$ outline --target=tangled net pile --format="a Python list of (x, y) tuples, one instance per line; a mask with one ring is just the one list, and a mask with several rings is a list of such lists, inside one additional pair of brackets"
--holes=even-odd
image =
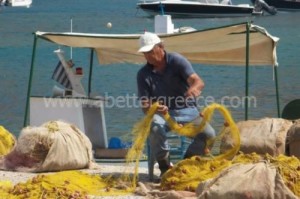
[(7, 154), (11, 151), (14, 146), (16, 142), (14, 136), (6, 129), (2, 126), (0, 126), (0, 157)]
[(24, 183), (19, 183), (14, 186), (8, 181), (0, 182), (0, 193), (1, 197), (5, 198), (14, 199), (31, 199), (35, 198), (42, 199), (54, 198), (63, 199), (85, 199), (92, 195), (97, 196), (123, 195), (127, 195), (132, 192), (132, 190), (128, 190), (121, 186), (123, 183), (115, 184), (119, 182), (111, 177), (100, 177), (102, 176), (89, 174), (79, 171), (63, 171), (52, 174), (41, 174), (36, 176)]
[(276, 167), (280, 174), (283, 178), (286, 185), (295, 195), (300, 196), (300, 162), (298, 158), (294, 157), (289, 157), (284, 155), (280, 155), (276, 157), (271, 156), (267, 154), (265, 155), (259, 155), (255, 153), (250, 154), (240, 154), (234, 157), (233, 160), (229, 160), (223, 159), (224, 160), (202, 158), (198, 156), (195, 156), (189, 159), (183, 160), (177, 164), (163, 176), (161, 186), (161, 190), (176, 190), (195, 191), (198, 186), (200, 182), (216, 177), (221, 171), (235, 164), (240, 163), (244, 164), (251, 163), (256, 163), (260, 161), (265, 161)]
[[(129, 194), (134, 193), (138, 179), (138, 171), (139, 161), (142, 156), (146, 140), (150, 132), (150, 127), (153, 116), (158, 106), (156, 102), (149, 110), (144, 118), (134, 126), (132, 131), (134, 140), (133, 145), (127, 154), (126, 159), (127, 164), (123, 173), (120, 177), (116, 178), (112, 176), (104, 177), (97, 175), (93, 175), (78, 171), (64, 171), (53, 174), (45, 175), (38, 175), (24, 183), (14, 185), (10, 182), (6, 181), (0, 181), (0, 195), (6, 198), (16, 199), (27, 198), (61, 198), (59, 199), (69, 198), (86, 199), (89, 195), (100, 196), (108, 196)], [(168, 113), (164, 116), (173, 131), (176, 131), (178, 134), (193, 137), (198, 133), (203, 131), (206, 123), (210, 122), (214, 111), (219, 110), (222, 114), (225, 120), (224, 127), (217, 138), (223, 136), (226, 126), (230, 129), (230, 134), (234, 140), (233, 147), (222, 153), (216, 156), (210, 155), (206, 157), (200, 157), (196, 156), (190, 159), (183, 160), (175, 165), (173, 169), (169, 171), (163, 176), (161, 186), (162, 190), (174, 189), (175, 190), (185, 190), (194, 191), (197, 186), (200, 182), (214, 177), (224, 169), (236, 163), (241, 162), (245, 163), (250, 162), (256, 162), (264, 159), (275, 165), (279, 170), (288, 186), (295, 194), (299, 196), (300, 184), (298, 181), (300, 174), (300, 164), (297, 158), (282, 156), (276, 158), (269, 156), (261, 157), (255, 154), (245, 155), (244, 154), (236, 156), (239, 150), (240, 144), (239, 131), (226, 108), (218, 104), (213, 104), (205, 108), (202, 113), (203, 117), (200, 126), (195, 126), (190, 123), (183, 126), (179, 125), (172, 119)], [(207, 147), (212, 147), (215, 140), (208, 140)], [(130, 171), (134, 165), (134, 172)]]

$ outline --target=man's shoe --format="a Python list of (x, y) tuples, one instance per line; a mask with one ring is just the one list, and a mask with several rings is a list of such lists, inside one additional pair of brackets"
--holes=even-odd
[(168, 171), (171, 167), (170, 163), (168, 159), (162, 159), (164, 160), (159, 160), (157, 161), (159, 165), (159, 168), (161, 172), (160, 177), (166, 172), (167, 172), (167, 169)]
[(186, 151), (185, 156), (184, 154), (184, 159), (187, 159), (197, 155), (198, 156), (204, 156), (205, 154), (207, 136), (205, 134), (201, 133), (198, 135), (198, 139), (194, 139), (192, 143), (189, 146)]

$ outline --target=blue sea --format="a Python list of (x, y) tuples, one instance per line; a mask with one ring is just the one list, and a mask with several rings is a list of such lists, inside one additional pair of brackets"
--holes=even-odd
[[(24, 115), (34, 37), (32, 33), (36, 31), (46, 31), (61, 32), (70, 31), (71, 20), (73, 32), (98, 33), (141, 33), (145, 30), (153, 31), (154, 27), (153, 19), (144, 14), (142, 10), (136, 10), (136, 0), (53, 0), (49, 1), (41, 0), (33, 0), (32, 8), (24, 8), (2, 7), (0, 11), (0, 124), (17, 136), (23, 127)], [(245, 18), (193, 18), (185, 19), (173, 18), (174, 27), (190, 26), (199, 29), (211, 28), (250, 21), (257, 25), (264, 27), (272, 35), (280, 38), (277, 48), (280, 103), (281, 110), (291, 100), (300, 98), (300, 55), (300, 12), (280, 12), (274, 16), (260, 16)], [(202, 94), (205, 97), (212, 96), (217, 104), (223, 96), (230, 96), (235, 100), (229, 108), (235, 121), (244, 120), (244, 107), (241, 100), (245, 92), (245, 67), (194, 64), (195, 69), (205, 82), (206, 86)], [(123, 64), (102, 65), (96, 62), (93, 74), (92, 92), (97, 95), (107, 95), (115, 97), (127, 95), (131, 96), (136, 95), (136, 73), (142, 65)], [(271, 66), (252, 66), (250, 70), (249, 83), (250, 81), (249, 95), (255, 97), (257, 103), (249, 105), (249, 119), (258, 119), (266, 117), (277, 117), (276, 94), (275, 90), (274, 71)], [(47, 96), (51, 95), (54, 83), (51, 77), (58, 60), (53, 51), (60, 47), (39, 40), (32, 91), (32, 95)], [(125, 138), (129, 136), (133, 125), (144, 116), (139, 108), (111, 107), (105, 109), (108, 137), (116, 136)], [(81, 49), (72, 49), (72, 57), (76, 65), (87, 69), (89, 62), (89, 52)], [(108, 22), (112, 23), (112, 28), (105, 27)], [(86, 86), (87, 81), (83, 78), (83, 82)], [(65, 56), (69, 56), (68, 50)], [(216, 119), (214, 123), (220, 123)]]

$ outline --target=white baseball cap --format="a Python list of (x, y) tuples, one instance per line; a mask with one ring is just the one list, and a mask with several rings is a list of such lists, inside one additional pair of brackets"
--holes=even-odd
[(145, 32), (140, 38), (139, 40), (140, 48), (138, 51), (139, 52), (147, 52), (151, 51), (156, 44), (161, 43), (161, 39), (155, 34), (150, 32)]

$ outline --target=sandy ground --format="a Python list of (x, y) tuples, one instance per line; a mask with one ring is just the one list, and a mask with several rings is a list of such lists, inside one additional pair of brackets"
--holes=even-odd
[[(24, 182), (39, 174), (35, 173), (24, 172), (6, 171), (0, 170), (0, 180), (2, 181), (6, 181), (6, 180), (10, 181), (14, 184), (16, 184), (20, 182)], [(91, 169), (86, 169), (80, 170), (89, 173), (95, 173), (103, 175), (123, 173), (121, 172), (125, 170), (124, 169), (125, 164), (116, 163), (118, 164), (113, 163), (111, 164), (107, 163), (103, 164), (99, 163), (98, 162), (99, 168)], [(139, 167), (139, 177), (140, 181), (147, 182), (149, 182), (148, 173), (148, 169), (145, 167)], [(158, 168), (156, 172), (157, 173), (159, 173)], [(51, 172), (47, 173), (44, 174), (51, 174)], [(134, 169), (133, 166), (132, 169)]]

